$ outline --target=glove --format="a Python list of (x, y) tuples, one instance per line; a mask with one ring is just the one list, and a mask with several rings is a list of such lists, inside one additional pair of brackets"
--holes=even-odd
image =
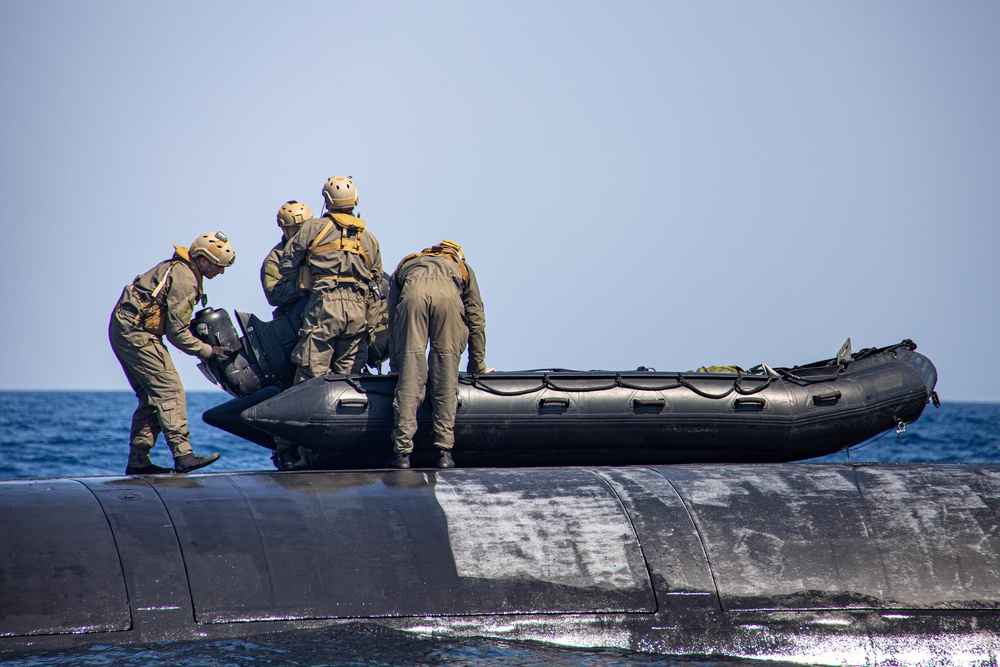
[(229, 358), (231, 353), (226, 347), (222, 346), (212, 346), (212, 358), (220, 361), (224, 361)]

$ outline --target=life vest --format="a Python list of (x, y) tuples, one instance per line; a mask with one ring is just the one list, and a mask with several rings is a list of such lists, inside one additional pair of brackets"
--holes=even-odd
[(403, 258), (399, 265), (400, 267), (407, 262), (418, 257), (426, 256), (445, 257), (455, 261), (459, 267), (464, 281), (468, 284), (469, 276), (468, 270), (464, 262), (464, 254), (459, 244), (453, 241), (445, 239), (439, 243), (418, 253), (411, 254)]
[[(129, 286), (133, 296), (139, 305), (139, 311), (136, 318), (137, 325), (145, 331), (156, 336), (163, 336), (165, 331), (167, 315), (166, 297), (163, 292), (172, 269), (177, 264), (184, 263), (191, 267), (188, 247), (174, 245), (175, 254), (162, 278), (151, 293), (147, 294), (137, 287), (138, 278)], [(203, 298), (201, 271), (194, 270), (197, 277), (196, 300)]]
[[(372, 268), (372, 262), (367, 255), (361, 242), (361, 238), (365, 228), (364, 220), (349, 214), (329, 212), (323, 216), (329, 218), (327, 222), (308, 247), (306, 253), (306, 263), (300, 267), (299, 274), (298, 287), (303, 290), (311, 289), (313, 277), (307, 260), (313, 255), (331, 250), (337, 250), (357, 255), (363, 259), (370, 275)], [(331, 242), (319, 245), (320, 240), (326, 239), (328, 233), (335, 225), (340, 231), (340, 237)], [(322, 275), (314, 277), (319, 279), (328, 278), (343, 281), (358, 282), (353, 276)]]

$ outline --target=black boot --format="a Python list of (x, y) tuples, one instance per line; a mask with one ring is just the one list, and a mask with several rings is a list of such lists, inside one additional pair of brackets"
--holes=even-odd
[(389, 466), (393, 468), (402, 469), (406, 469), (410, 468), (410, 458), (409, 454), (401, 453), (395, 453), (389, 461)]
[(175, 459), (175, 472), (180, 473), (185, 473), (202, 468), (214, 462), (220, 458), (220, 453), (213, 453), (203, 456), (192, 454), (183, 455)]
[(455, 463), (451, 455), (450, 449), (439, 448), (439, 453), (437, 463), (437, 468), (455, 468)]
[(128, 465), (125, 472), (126, 475), (139, 475), (162, 474), (169, 474), (175, 471), (171, 468), (163, 467), (150, 463), (140, 466)]

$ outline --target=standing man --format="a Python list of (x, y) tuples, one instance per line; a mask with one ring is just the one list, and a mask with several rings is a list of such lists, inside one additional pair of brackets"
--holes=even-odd
[(297, 233), (305, 221), (312, 219), (312, 213), (308, 206), (292, 199), (281, 206), (276, 216), (278, 225), (282, 232), (282, 238), (271, 250), (262, 263), (260, 274), (262, 286), (268, 303), (275, 308), (271, 317), (276, 318), (287, 313), (304, 297), (294, 280), (283, 280), (279, 270), (280, 259), (289, 239)]
[(394, 401), (393, 455), (389, 464), (396, 468), (409, 468), (414, 436), (417, 430), (416, 411), (424, 399), (428, 383), (433, 416), (433, 443), (438, 449), (437, 468), (451, 468), (455, 466), (451, 453), (454, 443), (454, 424), (457, 407), (457, 389), (460, 357), (468, 344), (469, 350), (467, 373), (494, 372), (485, 366), (485, 315), (476, 277), (458, 243), (444, 239), (440, 244), (403, 258), (392, 277), (388, 304), (389, 334), (392, 372), (398, 372)]
[(328, 179), (323, 189), (326, 211), (323, 217), (307, 220), (287, 244), (279, 263), (279, 272), (284, 281), (298, 281), (299, 288), (309, 292), (298, 344), (291, 354), (291, 361), (297, 365), (295, 383), (330, 373), (343, 374), (359, 373), (366, 363), (369, 332), (368, 303), (373, 276), (380, 281), (383, 271), (379, 244), (362, 219), (352, 214), (359, 197), (351, 177), (337, 176)]
[[(132, 416), (129, 456), (125, 474), (185, 473), (209, 465), (220, 457), (218, 453), (201, 456), (194, 454), (191, 446), (186, 411), (186, 397), (182, 383), (163, 340), (164, 336), (181, 351), (204, 360), (214, 357), (225, 359), (229, 354), (225, 348), (200, 341), (189, 330), (195, 302), (205, 303), (201, 280), (222, 274), (235, 260), (235, 252), (223, 232), (201, 234), (189, 247), (175, 246), (173, 258), (161, 262), (126, 286), (112, 314), (109, 325), (109, 337), (112, 349), (140, 403)], [(154, 465), (150, 459), (150, 451), (161, 431), (172, 451), (174, 465), (173, 469)]]
[[(261, 282), (268, 303), (274, 307), (272, 318), (277, 318), (288, 313), (295, 306), (304, 299), (305, 295), (299, 288), (296, 280), (282, 278), (279, 268), (280, 260), (289, 240), (299, 231), (304, 222), (313, 218), (312, 212), (307, 205), (291, 199), (281, 206), (276, 216), (278, 225), (282, 232), (282, 239), (276, 244), (265, 258), (261, 268)], [(278, 470), (290, 470), (301, 460), (305, 450), (296, 446), (292, 441), (274, 436), (275, 450), (271, 458)], [(295, 323), (301, 327), (301, 314)]]

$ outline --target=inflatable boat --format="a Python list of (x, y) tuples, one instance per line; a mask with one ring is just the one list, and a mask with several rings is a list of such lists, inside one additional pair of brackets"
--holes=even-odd
[[(817, 457), (845, 449), (917, 420), (930, 400), (936, 403), (936, 368), (910, 341), (852, 352), (849, 338), (835, 358), (792, 367), (725, 368), (725, 372), (581, 371), (550, 369), (459, 376), (454, 457), (458, 466), (503, 467), (693, 463), (787, 462)], [(237, 311), (243, 333), (240, 337), (225, 310), (201, 310), (191, 327), (199, 337), (234, 351), (227, 361), (202, 364), (203, 373), (235, 398), (205, 412), (202, 419), (209, 424), (273, 450), (275, 437), (287, 439), (310, 451), (304, 460), (313, 469), (355, 469), (384, 467), (390, 455), (395, 377), (381, 374), (329, 375), (291, 386), (292, 367), (287, 357), (295, 342), (294, 315), (267, 322)], [(435, 453), (430, 440), (430, 408), (426, 403), (418, 413), (418, 429), (412, 461), (415, 466), (430, 465)], [(372, 349), (369, 362), (381, 362), (385, 350), (384, 330)]]

